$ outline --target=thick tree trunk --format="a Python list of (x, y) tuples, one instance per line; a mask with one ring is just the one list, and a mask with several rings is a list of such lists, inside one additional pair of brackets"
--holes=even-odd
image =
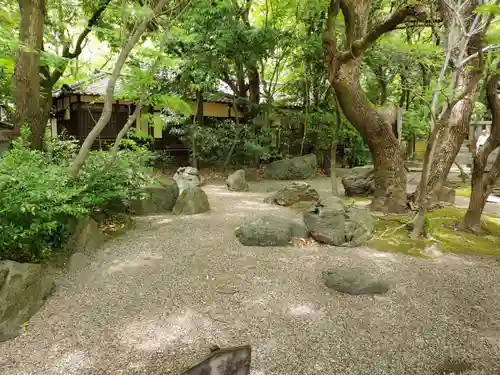
[(374, 164), (375, 190), (371, 206), (373, 210), (386, 212), (401, 213), (405, 212), (407, 207), (406, 180), (406, 172), (404, 168), (404, 161), (398, 141), (384, 115), (375, 109), (366, 97), (359, 83), (359, 60), (352, 60), (340, 68), (332, 84), (336, 92), (339, 104), (345, 116), (360, 133), (370, 149)]
[[(361, 61), (366, 50), (373, 46), (382, 35), (392, 31), (410, 16), (420, 19), (425, 19), (425, 8), (418, 4), (412, 4), (400, 7), (383, 21), (375, 26), (368, 28), (370, 21), (371, 0), (346, 0), (342, 1), (330, 0), (325, 31), (323, 39), (328, 59), (328, 78), (337, 95), (341, 109), (346, 117), (360, 133), (369, 147), (374, 163), (375, 188), (374, 197), (371, 205), (372, 209), (390, 212), (401, 213), (406, 211), (406, 171), (404, 167), (404, 162), (399, 143), (389, 123), (368, 99), (362, 89), (359, 81)], [(343, 14), (345, 34), (342, 50), (339, 50), (336, 23), (340, 10)]]
[(16, 105), (15, 124), (15, 130), (19, 131), (21, 125), (26, 124), (32, 127), (42, 121), (41, 117), (40, 76), (39, 72), (40, 64), (40, 54), (43, 43), (43, 37), (45, 14), (45, 0), (19, 0), (19, 6), (21, 18), (19, 36), (19, 46), (15, 69), (15, 101)]

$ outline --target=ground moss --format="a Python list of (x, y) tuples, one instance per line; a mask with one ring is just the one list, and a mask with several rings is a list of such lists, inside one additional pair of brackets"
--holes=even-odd
[(406, 224), (411, 218), (404, 216), (374, 216), (375, 230), (374, 236), (368, 245), (382, 251), (398, 252), (418, 256), (424, 256), (423, 251), (426, 246), (436, 244), (440, 251), (445, 252), (500, 256), (500, 217), (489, 215), (483, 215), (482, 224), (483, 233), (479, 235), (457, 231), (456, 227), (465, 213), (463, 209), (453, 208), (444, 208), (428, 213), (428, 231), (433, 239), (423, 239), (416, 241), (411, 240)]
[(465, 186), (467, 187), (461, 187), (457, 189), (456, 190), (456, 196), (469, 197), (470, 197), (471, 193), (471, 187), (469, 186)]

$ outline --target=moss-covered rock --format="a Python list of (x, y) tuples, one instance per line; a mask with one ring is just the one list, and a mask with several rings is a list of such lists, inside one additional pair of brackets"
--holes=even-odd
[(311, 178), (316, 175), (317, 163), (316, 155), (312, 154), (308, 155), (280, 160), (273, 162), (266, 167), (264, 171), (264, 178), (276, 180), (299, 180)]

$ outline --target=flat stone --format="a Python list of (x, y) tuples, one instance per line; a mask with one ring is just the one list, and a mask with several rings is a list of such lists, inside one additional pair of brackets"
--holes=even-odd
[(236, 230), (236, 235), (241, 243), (246, 246), (286, 246), (289, 244), (293, 237), (302, 237), (308, 235), (307, 230), (299, 224), (291, 220), (279, 217), (271, 216), (264, 216), (248, 221)]
[(270, 196), (265, 199), (265, 202), (279, 205), (284, 206), (289, 206), (295, 204), (299, 202), (310, 202), (319, 201), (320, 198), (318, 192), (314, 189), (308, 183), (300, 181), (295, 181), (282, 187), (277, 191)]
[(339, 268), (324, 272), (323, 277), (326, 286), (339, 292), (353, 295), (368, 294), (383, 294), (389, 291), (390, 287), (389, 283), (362, 269), (356, 268)]

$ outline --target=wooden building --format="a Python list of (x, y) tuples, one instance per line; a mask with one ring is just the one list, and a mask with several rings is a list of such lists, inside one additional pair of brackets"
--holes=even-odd
[[(109, 74), (101, 74), (88, 83), (70, 86), (66, 85), (53, 93), (53, 113), (51, 121), (51, 132), (54, 137), (64, 132), (82, 142), (97, 122), (101, 115), (104, 103), (103, 99), (109, 79)], [(188, 152), (188, 146), (164, 129), (163, 124), (154, 125), (150, 123), (146, 114), (161, 112), (165, 108), (148, 106), (143, 108), (141, 116), (137, 120), (135, 126), (154, 137), (153, 148), (158, 149), (164, 149), (173, 153), (184, 153)], [(113, 105), (111, 119), (95, 142), (92, 148), (104, 148), (115, 140), (117, 135), (135, 109), (135, 102), (124, 99), (116, 99)], [(208, 95), (203, 104), (205, 117), (226, 118), (233, 118), (237, 115), (232, 104), (232, 98), (226, 93), (217, 93), (217, 95)], [(115, 90), (115, 98), (125, 97), (122, 94), (123, 80), (127, 78), (123, 76), (118, 81)], [(196, 101), (189, 98), (184, 100), (191, 106), (193, 113), (196, 113)]]

